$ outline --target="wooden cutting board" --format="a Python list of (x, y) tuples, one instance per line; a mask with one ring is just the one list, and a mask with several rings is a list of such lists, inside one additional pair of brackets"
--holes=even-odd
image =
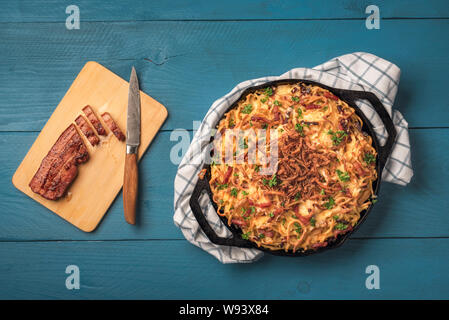
[[(13, 176), (12, 181), (15, 187), (83, 231), (90, 232), (94, 230), (104, 215), (122, 187), (126, 144), (118, 140), (111, 132), (102, 120), (100, 115), (104, 112), (109, 112), (124, 134), (126, 134), (126, 121), (129, 83), (96, 62), (87, 62), (51, 116)], [(101, 143), (93, 148), (83, 134), (78, 130), (89, 152), (90, 159), (85, 163), (80, 165), (78, 175), (70, 187), (66, 196), (56, 201), (48, 200), (34, 193), (29, 187), (29, 183), (46, 155), (61, 134), (75, 119), (86, 105), (90, 105), (102, 122), (108, 133), (108, 137), (101, 137)], [(167, 111), (164, 106), (141, 91), (141, 144), (138, 151), (139, 160), (167, 117)]]

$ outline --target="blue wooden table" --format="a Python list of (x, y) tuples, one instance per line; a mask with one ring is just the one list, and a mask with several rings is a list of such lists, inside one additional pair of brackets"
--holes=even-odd
[[(449, 298), (449, 94), (448, 85), (449, 63), (449, 5), (447, 0), (339, 1), (310, 0), (306, 1), (254, 1), (230, 0), (217, 3), (205, 0), (190, 1), (78, 0), (74, 3), (80, 10), (80, 30), (67, 30), (66, 23), (68, 1), (1, 0), (0, 5), (0, 275), (0, 298), (52, 299), (139, 298), (167, 299), (180, 298), (288, 299), (345, 298), (391, 299)], [(290, 258), (266, 256), (254, 264), (240, 265), (222, 265), (211, 256), (186, 241), (173, 223), (173, 181), (177, 167), (169, 159), (170, 150), (177, 142), (170, 139), (172, 130), (187, 129), (192, 133), (193, 121), (200, 121), (213, 101), (244, 80), (269, 75), (278, 75), (294, 67), (312, 67), (333, 57), (356, 51), (369, 52), (396, 63), (403, 71), (395, 106), (409, 121), (415, 173), (412, 183), (406, 188), (383, 183), (379, 202), (367, 221), (342, 248), (306, 258)], [(84, 64), (91, 59), (97, 61), (126, 79), (133, 65), (138, 69), (142, 89), (167, 107), (170, 115), (140, 164), (140, 225), (136, 227), (125, 224), (120, 194), (95, 232), (82, 232), (16, 190), (11, 183), (12, 175), (43, 126)], [(380, 30), (367, 30), (365, 7), (375, 3), (380, 9)], [(380, 269), (380, 289), (367, 290), (365, 268), (374, 264)], [(77, 265), (80, 271), (80, 290), (66, 289), (67, 265)]]

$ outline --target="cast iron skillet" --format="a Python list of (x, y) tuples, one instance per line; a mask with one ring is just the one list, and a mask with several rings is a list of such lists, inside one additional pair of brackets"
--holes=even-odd
[[(269, 82), (262, 85), (249, 88), (244, 91), (238, 100), (229, 107), (227, 111), (235, 108), (240, 98), (259, 89), (280, 84), (291, 84), (299, 82), (307, 84), (315, 85), (328, 90), (355, 109), (356, 114), (363, 120), (363, 125), (362, 130), (367, 133), (372, 137), (373, 144), (378, 154), (376, 161), (376, 170), (379, 178), (373, 182), (374, 195), (378, 195), (379, 190), (381, 175), (387, 159), (391, 152), (397, 134), (393, 122), (384, 106), (374, 94), (370, 92), (339, 89), (326, 86), (313, 81), (298, 79), (288, 79)], [(210, 164), (206, 164), (203, 168), (207, 170), (203, 179), (199, 179), (190, 198), (190, 206), (194, 215), (202, 229), (211, 242), (218, 245), (233, 246), (244, 248), (255, 248), (271, 254), (285, 256), (304, 256), (338, 247), (344, 243), (349, 237), (365, 220), (373, 205), (372, 203), (366, 210), (361, 212), (361, 216), (358, 222), (351, 231), (344, 234), (340, 234), (333, 240), (328, 240), (328, 245), (314, 250), (299, 250), (295, 252), (282, 250), (271, 250), (263, 247), (259, 247), (254, 242), (241, 238), (242, 230), (232, 225), (228, 226), (226, 217), (219, 216), (223, 222), (232, 233), (232, 238), (224, 238), (217, 235), (207, 221), (199, 203), (199, 200), (204, 191), (208, 194), (211, 202), (217, 212), (218, 206), (213, 200), (212, 193), (209, 183), (211, 176)], [(355, 101), (361, 99), (367, 99), (380, 117), (388, 133), (388, 138), (384, 146), (380, 146), (372, 126), (361, 110), (356, 106)]]

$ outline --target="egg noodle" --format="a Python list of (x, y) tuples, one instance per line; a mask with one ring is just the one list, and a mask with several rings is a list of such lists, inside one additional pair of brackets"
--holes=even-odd
[[(227, 218), (228, 223), (241, 228), (243, 237), (265, 248), (288, 251), (311, 250), (326, 246), (340, 234), (348, 232), (356, 225), (363, 210), (367, 208), (374, 199), (372, 184), (377, 178), (375, 166), (377, 154), (372, 144), (372, 138), (361, 130), (363, 121), (355, 114), (355, 110), (330, 92), (318, 86), (298, 82), (293, 84), (282, 84), (257, 90), (241, 98), (236, 107), (227, 112), (216, 128), (222, 139), (214, 139), (214, 161), (211, 165), (210, 184), (214, 201), (218, 207), (218, 214)], [(275, 170), (266, 175), (267, 163), (260, 161), (248, 161), (248, 155), (255, 140), (263, 141), (267, 147), (263, 153), (272, 157), (274, 137), (277, 141)], [(226, 135), (236, 130), (262, 130), (266, 135), (250, 135), (242, 139), (230, 142), (225, 139)], [(226, 148), (233, 150), (231, 158), (226, 157)], [(243, 161), (237, 161), (238, 155), (243, 155)]]

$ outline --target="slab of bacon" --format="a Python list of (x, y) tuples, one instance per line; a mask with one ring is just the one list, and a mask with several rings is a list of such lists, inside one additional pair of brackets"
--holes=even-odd
[(87, 120), (81, 115), (79, 115), (75, 120), (75, 122), (92, 146), (94, 146), (98, 144), (100, 140), (99, 139), (94, 132), (90, 126), (87, 122)]
[(32, 191), (50, 200), (56, 200), (62, 197), (66, 192), (70, 185), (76, 177), (78, 172), (78, 165), (84, 163), (90, 158), (86, 147), (74, 124), (71, 124), (60, 136), (48, 153), (43, 159), (39, 168), (33, 177), (29, 185)]
[(106, 112), (101, 115), (101, 116), (106, 124), (113, 133), (117, 138), (118, 140), (123, 141), (126, 139), (124, 135), (111, 116), (108, 112)]
[(88, 104), (87, 106), (86, 106), (82, 109), (85, 114), (92, 125), (95, 129), (99, 135), (106, 136), (106, 131), (97, 117), (92, 109)]

